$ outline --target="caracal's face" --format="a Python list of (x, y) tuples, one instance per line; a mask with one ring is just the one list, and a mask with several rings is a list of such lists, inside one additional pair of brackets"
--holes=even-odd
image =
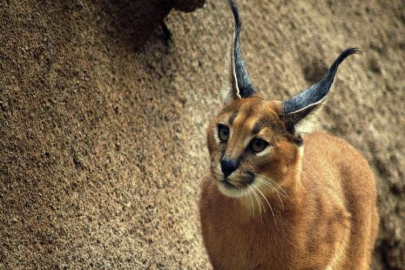
[(280, 102), (266, 101), (256, 95), (251, 97), (237, 100), (225, 106), (216, 118), (211, 121), (208, 132), (208, 144), (211, 164), (210, 169), (217, 183), (219, 190), (225, 195), (231, 197), (243, 197), (253, 190), (258, 189), (265, 193), (281, 184), (278, 179), (282, 179), (290, 166), (295, 163), (299, 146), (293, 142), (293, 138), (285, 129), (284, 125), (280, 120), (278, 114), (280, 110)]

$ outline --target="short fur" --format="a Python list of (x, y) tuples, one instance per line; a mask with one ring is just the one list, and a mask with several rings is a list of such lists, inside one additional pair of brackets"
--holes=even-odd
[[(224, 107), (216, 118), (212, 120), (208, 128), (207, 139), (211, 163), (208, 175), (203, 179), (200, 205), (200, 214), (204, 243), (214, 269), (325, 269), (329, 270), (344, 269), (368, 269), (378, 229), (379, 219), (376, 206), (376, 189), (372, 172), (367, 162), (356, 150), (343, 140), (324, 133), (301, 134), (296, 127), (322, 105), (331, 85), (338, 66), (353, 50), (345, 50), (332, 65), (333, 77), (326, 83), (320, 82), (321, 87), (312, 87), (286, 102), (267, 101), (254, 92), (244, 97), (238, 91), (238, 74), (229, 77), (231, 89)], [(258, 152), (251, 144), (258, 139), (266, 142), (266, 147)], [(229, 129), (229, 136), (225, 138), (218, 130), (225, 127)], [(229, 0), (234, 14), (238, 16), (237, 7), (233, 0)], [(225, 167), (230, 164), (237, 165), (231, 172)], [(295, 115), (292, 123), (286, 115)], [(308, 107), (314, 107), (307, 113), (301, 114)], [(249, 89), (255, 89), (245, 85), (246, 79), (243, 84)], [(230, 64), (235, 66), (235, 58)], [(239, 69), (232, 68), (234, 74)], [(244, 68), (243, 73), (248, 76)]]

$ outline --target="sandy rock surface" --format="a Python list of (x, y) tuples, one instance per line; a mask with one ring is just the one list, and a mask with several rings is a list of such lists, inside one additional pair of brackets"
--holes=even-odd
[[(197, 202), (200, 182), (208, 166), (205, 132), (208, 121), (221, 106), (221, 77), (224, 65), (224, 57), (232, 38), (233, 19), (225, 1), (208, 1), (203, 8), (191, 13), (170, 12), (165, 22), (172, 35), (172, 42), (159, 27), (139, 52), (134, 50), (134, 37), (117, 18), (125, 22), (130, 14), (125, 12), (118, 14), (103, 1), (22, 1), (0, 0), (0, 267), (6, 269), (27, 268), (192, 269), (210, 269), (199, 231)], [(403, 1), (240, 1), (240, 8), (244, 27), (241, 38), (245, 60), (254, 84), (260, 93), (272, 99), (286, 99), (317, 80), (342, 50), (350, 46), (358, 46), (364, 54), (352, 57), (341, 65), (328, 104), (319, 117), (318, 128), (344, 138), (363, 153), (374, 169), (379, 192), (380, 236), (376, 246), (373, 269), (405, 269), (405, 112), (405, 10)]]

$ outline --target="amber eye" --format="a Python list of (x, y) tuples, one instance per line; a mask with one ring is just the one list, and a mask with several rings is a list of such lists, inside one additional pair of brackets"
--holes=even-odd
[(226, 126), (222, 125), (218, 125), (218, 134), (220, 139), (224, 142), (228, 140), (229, 138), (229, 128)]
[(250, 144), (250, 148), (255, 152), (257, 153), (262, 151), (267, 147), (268, 143), (265, 141), (261, 139), (256, 138), (252, 140)]

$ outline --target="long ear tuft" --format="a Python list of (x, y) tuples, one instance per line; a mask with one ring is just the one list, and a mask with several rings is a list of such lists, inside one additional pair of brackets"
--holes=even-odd
[(232, 89), (230, 90), (233, 91), (232, 96), (235, 98), (245, 98), (255, 94), (256, 92), (252, 84), (244, 63), (241, 52), (239, 38), (240, 33), (241, 29), (241, 21), (239, 16), (239, 12), (236, 4), (234, 0), (229, 0), (229, 4), (233, 13), (235, 20), (235, 29), (232, 47), (231, 48), (231, 59), (230, 63), (231, 73), (232, 76), (228, 76), (231, 82)]
[(299, 94), (286, 101), (282, 102), (282, 112), (281, 117), (286, 124), (288, 130), (294, 133), (295, 125), (309, 115), (321, 108), (322, 103), (326, 100), (327, 95), (331, 88), (335, 75), (340, 64), (349, 56), (353, 54), (358, 53), (359, 50), (356, 48), (348, 48), (339, 55), (339, 56), (331, 66), (326, 76), (317, 83), (313, 85)]

